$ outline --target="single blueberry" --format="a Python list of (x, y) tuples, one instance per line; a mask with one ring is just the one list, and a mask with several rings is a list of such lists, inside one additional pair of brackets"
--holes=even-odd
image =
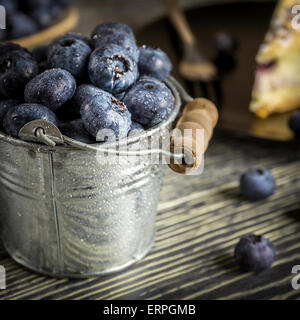
[(9, 38), (12, 39), (16, 39), (20, 38), (36, 33), (38, 30), (38, 26), (37, 24), (32, 18), (25, 14), (21, 12), (17, 12), (15, 13), (9, 17), (8, 22)]
[(5, 115), (3, 122), (3, 126), (7, 134), (17, 138), (20, 130), (24, 125), (34, 120), (38, 120), (40, 119), (45, 120), (52, 123), (58, 127), (58, 122), (56, 116), (51, 110), (44, 106), (39, 104), (22, 104), (9, 109)]
[(258, 235), (250, 234), (241, 238), (235, 248), (234, 255), (237, 262), (242, 270), (249, 271), (260, 272), (266, 269), (270, 268), (275, 259), (275, 251), (274, 247), (270, 241), (262, 236)]
[(162, 82), (154, 78), (144, 76), (139, 79), (136, 84), (129, 89), (125, 96), (124, 101), (132, 115), (132, 119), (137, 122), (141, 124), (147, 128), (152, 127), (156, 125), (162, 121), (167, 119), (171, 113), (174, 107), (174, 99), (171, 90)]
[(58, 7), (45, 7), (41, 6), (43, 7), (37, 7), (30, 10), (29, 14), (32, 19), (37, 23), (40, 28), (46, 28), (50, 26), (58, 15), (59, 15), (59, 11), (60, 11)]
[(260, 200), (268, 197), (274, 193), (275, 189), (275, 181), (272, 175), (269, 170), (263, 169), (250, 169), (245, 173), (241, 176), (240, 183), (240, 189), (241, 193), (246, 199), (255, 201), (256, 200)]
[(97, 48), (92, 54), (91, 53), (88, 69), (89, 76), (92, 83), (98, 87), (106, 91), (116, 94), (120, 93), (124, 91), (130, 87), (137, 79), (138, 75), (138, 70), (136, 62), (126, 53), (122, 47), (112, 44), (110, 45)]
[(25, 51), (19, 50), (13, 50), (15, 51), (10, 51), (5, 54), (0, 55), (0, 92), (2, 96), (7, 97), (15, 98), (16, 97), (23, 97), (24, 89), (25, 85), (34, 77), (38, 74), (38, 65), (31, 55)]
[(2, 127), (4, 117), (7, 111), (12, 108), (20, 104), (21, 104), (21, 102), (17, 100), (11, 99), (7, 99), (5, 100), (1, 100), (0, 103), (0, 127)]
[(6, 15), (9, 16), (13, 14), (13, 13), (17, 11), (18, 7), (17, 1), (15, 0), (0, 0), (0, 5), (4, 7), (5, 9)]
[(68, 71), (61, 69), (49, 69), (40, 74), (34, 78), (26, 85), (24, 93), (24, 97), (26, 102), (31, 103), (37, 103), (42, 104), (48, 107), (53, 111), (57, 110), (59, 108), (72, 98), (75, 92), (76, 88), (76, 82), (74, 78)]
[(49, 50), (48, 53), (47, 61), (50, 68), (62, 68), (68, 71), (76, 78), (82, 78), (86, 73), (87, 65), (89, 57), (91, 53), (90, 47), (84, 42), (80, 40), (76, 39), (62, 39), (54, 44)]
[(127, 136), (131, 126), (131, 116), (124, 103), (118, 100), (109, 93), (91, 85), (82, 85), (77, 91), (74, 100), (81, 104), (81, 116), (85, 127), (88, 132), (99, 141), (105, 141), (106, 136), (101, 136), (100, 130), (107, 129), (112, 130), (112, 132), (117, 139), (121, 139)]
[(290, 128), (294, 133), (297, 139), (300, 138), (300, 110), (297, 110), (297, 111), (293, 113), (291, 117), (290, 116), (288, 124)]
[(69, 122), (63, 123), (60, 124), (59, 128), (62, 134), (67, 136), (68, 137), (73, 139), (84, 143), (91, 144), (96, 142), (94, 137), (91, 136), (86, 130), (81, 119), (77, 119)]
[(43, 45), (36, 47), (32, 52), (32, 54), (35, 59), (39, 64), (47, 59), (47, 55), (48, 47), (47, 45)]
[(214, 46), (217, 51), (217, 52), (227, 54), (233, 54), (237, 48), (237, 41), (229, 34), (225, 32), (219, 32), (215, 37), (214, 42)]
[(49, 52), (50, 52), (52, 48), (55, 48), (56, 44), (64, 40), (80, 40), (87, 44), (89, 46), (91, 46), (91, 43), (89, 39), (85, 36), (81, 34), (74, 32), (69, 32), (55, 39), (49, 46)]
[(92, 37), (91, 37), (94, 48), (96, 48), (113, 44), (117, 45), (123, 48), (127, 53), (129, 55), (136, 61), (138, 61), (139, 56), (139, 52), (135, 39), (130, 36), (126, 32), (115, 29), (105, 29), (98, 31), (97, 27), (92, 34)]
[(92, 33), (92, 38), (94, 34), (95, 35), (100, 35), (107, 30), (112, 30), (126, 33), (127, 35), (135, 41), (135, 36), (131, 28), (127, 25), (119, 23), (113, 22), (107, 22), (99, 25), (94, 29)]
[(150, 76), (162, 81), (170, 74), (172, 67), (170, 60), (165, 52), (158, 48), (152, 48), (145, 45), (139, 48), (140, 53), (138, 65), (139, 69), (140, 75), (145, 75)]

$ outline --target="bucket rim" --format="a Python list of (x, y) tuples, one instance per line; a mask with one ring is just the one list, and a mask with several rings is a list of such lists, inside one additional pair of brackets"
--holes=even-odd
[[(171, 113), (167, 119), (161, 122), (155, 126), (138, 134), (131, 137), (127, 137), (127, 139), (123, 139), (119, 141), (109, 142), (104, 142), (89, 144), (86, 146), (101, 147), (112, 147), (116, 148), (121, 147), (125, 145), (131, 145), (145, 137), (150, 137), (154, 135), (160, 131), (160, 130), (168, 128), (175, 120), (180, 110), (182, 102), (180, 95), (177, 89), (167, 78), (164, 82), (172, 92), (174, 99), (174, 107)], [(35, 150), (47, 152), (48, 151), (60, 151), (75, 150), (83, 152), (89, 151), (66, 145), (57, 145), (53, 147), (40, 143), (34, 142), (30, 142), (15, 138), (4, 133), (5, 132), (0, 131), (0, 141), (1, 141), (17, 146), (26, 147)]]

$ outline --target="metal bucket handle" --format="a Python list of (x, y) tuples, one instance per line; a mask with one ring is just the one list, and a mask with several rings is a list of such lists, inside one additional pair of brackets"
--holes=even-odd
[[(207, 148), (218, 119), (218, 112), (216, 107), (211, 101), (204, 98), (199, 98), (193, 99), (179, 83), (176, 79), (170, 76), (165, 81), (168, 86), (173, 92), (175, 99), (175, 104), (181, 104), (181, 98), (186, 104), (183, 110), (182, 116), (177, 122), (176, 127), (181, 131), (182, 135), (173, 137), (171, 143), (171, 152), (161, 149), (152, 149), (132, 151), (110, 150), (106, 148), (97, 147), (77, 141), (63, 135), (55, 125), (44, 120), (38, 120), (32, 121), (27, 124), (19, 131), (19, 138), (25, 141), (30, 141), (43, 143), (53, 148), (58, 144), (67, 144), (77, 149), (88, 151), (111, 153), (116, 155), (137, 156), (141, 156), (155, 154), (160, 154), (169, 157), (171, 160), (169, 167), (174, 171), (178, 173), (186, 173), (187, 169), (191, 170), (199, 168), (202, 162), (203, 155)], [(196, 137), (199, 129), (204, 130), (204, 145), (199, 146), (200, 141)], [(185, 129), (189, 129), (191, 134), (187, 137), (183, 134)], [(188, 164), (182, 160), (186, 157), (193, 160)], [(200, 142), (203, 144), (203, 140)]]

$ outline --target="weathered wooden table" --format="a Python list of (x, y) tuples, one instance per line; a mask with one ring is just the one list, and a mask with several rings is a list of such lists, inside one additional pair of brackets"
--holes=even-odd
[[(278, 143), (229, 135), (222, 131), (217, 131), (206, 156), (204, 173), (200, 176), (179, 176), (166, 168), (166, 172), (158, 210), (156, 243), (149, 255), (137, 264), (122, 272), (97, 278), (82, 280), (54, 279), (39, 275), (20, 266), (9, 257), (0, 242), (0, 264), (7, 269), (7, 289), (0, 292), (0, 299), (182, 299), (300, 299), (300, 290), (293, 290), (291, 283), (293, 266), (300, 263), (300, 146), (295, 143)], [(234, 261), (233, 250), (240, 236), (251, 232), (263, 235), (275, 244), (277, 257), (271, 269), (257, 275), (241, 272)], [(248, 202), (241, 198), (238, 191), (239, 177), (248, 167), (265, 167), (271, 170), (277, 181), (277, 191), (272, 197), (264, 201)], [(93, 26), (98, 22), (94, 11), (91, 19), (87, 11), (88, 7), (84, 6), (86, 20)], [(79, 30), (86, 28), (87, 24), (81, 23)], [(90, 10), (100, 2), (93, 1)]]
[[(140, 262), (122, 272), (111, 275), (83, 280), (53, 279), (33, 273), (15, 263), (1, 245), (0, 252), (0, 263), (7, 269), (7, 289), (0, 292), (0, 299), (225, 299), (300, 299), (300, 291), (293, 290), (291, 284), (291, 268), (300, 263), (300, 149), (296, 144), (273, 143), (260, 140), (227, 136), (224, 132), (217, 132), (205, 160), (205, 172), (200, 176), (181, 176), (171, 172), (167, 168), (158, 211), (156, 243), (150, 254)], [(241, 272), (236, 265), (233, 256), (233, 249), (240, 236), (251, 232), (263, 234), (275, 244), (277, 257), (272, 269), (257, 275)], [(270, 168), (275, 177), (277, 184), (276, 194), (267, 200), (252, 203), (244, 200), (239, 196), (238, 181), (241, 173), (251, 166)]]

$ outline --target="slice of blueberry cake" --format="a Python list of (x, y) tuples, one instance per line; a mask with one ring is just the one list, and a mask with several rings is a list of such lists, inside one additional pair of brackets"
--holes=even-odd
[(272, 19), (270, 27), (256, 57), (257, 68), (255, 75), (255, 81), (252, 94), (252, 100), (250, 104), (250, 111), (255, 113), (259, 118), (267, 118), (270, 114), (286, 112), (300, 107), (300, 21), (296, 22), (297, 4), (300, 10), (300, 0), (279, 0)]

